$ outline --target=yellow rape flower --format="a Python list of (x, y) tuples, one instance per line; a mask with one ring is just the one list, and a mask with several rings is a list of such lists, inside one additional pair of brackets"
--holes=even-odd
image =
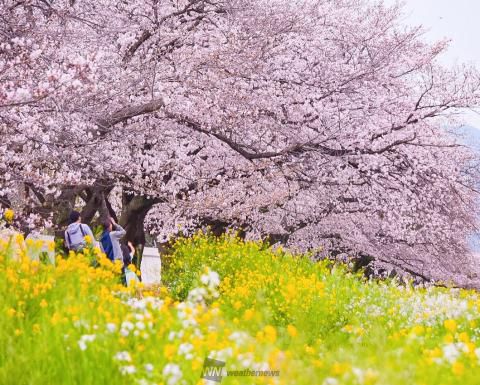
[(123, 266), (123, 265), (122, 261), (118, 260), (115, 260), (114, 263), (113, 267), (113, 271), (118, 274), (120, 273)]
[(137, 272), (135, 271), (137, 270), (135, 265), (133, 264), (129, 264), (127, 268), (131, 271), (133, 272)]
[(474, 343), (470, 342), (466, 342), (466, 346), (468, 350), (468, 352), (473, 356), (471, 357), (476, 357), (475, 353), (474, 355), (476, 349), (476, 345)]
[(369, 369), (366, 370), (364, 378), (364, 383), (367, 385), (376, 383), (378, 379), (379, 375), (380, 374), (376, 371), (369, 368)]
[(266, 327), (265, 325), (264, 332), (265, 338), (268, 342), (273, 343), (276, 341), (277, 337), (277, 333), (276, 329), (272, 326), (271, 325), (267, 325)]
[(337, 376), (341, 375), (345, 373), (349, 370), (350, 366), (348, 363), (342, 363), (336, 362), (332, 365), (331, 370), (331, 372), (332, 374)]
[(166, 344), (164, 348), (164, 356), (168, 359), (170, 359), (175, 355), (176, 349), (175, 345), (170, 344)]
[(6, 209), (4, 212), (3, 216), (7, 223), (11, 223), (13, 220), (15, 216), (14, 211), (11, 209)]
[(463, 332), (459, 334), (459, 340), (462, 342), (467, 343), (471, 340), (470, 339), (467, 333), (465, 332)]
[(452, 371), (456, 376), (460, 376), (464, 373), (465, 369), (464, 365), (460, 362), (454, 362), (452, 366)]
[(159, 290), (161, 295), (166, 295), (168, 294), (168, 290), (167, 287), (163, 286), (161, 286)]
[(318, 368), (324, 367), (322, 366), (324, 365), (322, 361), (318, 359), (316, 359), (312, 361), (313, 365)]
[[(193, 370), (195, 371), (202, 367), (203, 365), (203, 361), (200, 359), (194, 359), (191, 365)], [(202, 385), (205, 383), (201, 382), (202, 384)]]
[(352, 333), (353, 331), (353, 326), (349, 324), (348, 324), (344, 326), (342, 330), (348, 333)]
[(295, 326), (291, 325), (288, 325), (287, 327), (287, 331), (290, 336), (292, 337), (296, 337), (298, 334), (298, 332)]
[(444, 321), (444, 327), (448, 330), (453, 333), (457, 330), (457, 325), (456, 321), (452, 319), (449, 319)]
[(59, 313), (55, 312), (52, 316), (50, 320), (50, 323), (53, 325), (55, 325), (59, 323), (60, 321), (61, 323), (61, 315)]
[(55, 243), (54, 241), (50, 241), (47, 243), (47, 247), (49, 251), (54, 251), (55, 249)]
[(251, 309), (247, 309), (244, 314), (243, 316), (244, 320), (248, 321), (252, 319), (254, 315), (254, 311)]
[(415, 325), (412, 329), (412, 333), (419, 336), (425, 333), (425, 328), (421, 325)]
[(304, 345), (306, 346), (304, 348), (306, 353), (309, 354), (313, 354), (315, 353), (315, 349), (312, 347), (308, 345)]
[(448, 333), (450, 334), (447, 334), (444, 338), (444, 342), (447, 343), (452, 343), (454, 342), (454, 338), (452, 334)]

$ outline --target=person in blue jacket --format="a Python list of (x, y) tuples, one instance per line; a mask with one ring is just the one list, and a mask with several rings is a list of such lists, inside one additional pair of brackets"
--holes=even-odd
[(112, 262), (116, 260), (123, 261), (123, 254), (120, 242), (121, 238), (125, 236), (126, 232), (121, 226), (117, 224), (113, 218), (109, 217), (103, 221), (102, 225), (103, 229), (103, 232), (100, 238), (100, 245), (102, 250)]

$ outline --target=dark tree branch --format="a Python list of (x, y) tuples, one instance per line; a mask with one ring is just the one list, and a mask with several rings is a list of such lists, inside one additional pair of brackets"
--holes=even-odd
[(161, 99), (156, 99), (144, 104), (141, 104), (136, 106), (126, 107), (116, 111), (113, 113), (103, 118), (98, 118), (95, 123), (105, 132), (110, 128), (119, 123), (127, 121), (129, 119), (142, 115), (154, 112), (159, 110), (165, 106), (164, 100), (160, 98)]

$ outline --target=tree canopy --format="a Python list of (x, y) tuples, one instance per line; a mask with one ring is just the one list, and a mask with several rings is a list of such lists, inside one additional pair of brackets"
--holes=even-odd
[(144, 220), (150, 232), (163, 240), (208, 224), (241, 228), (248, 237), (265, 237), (298, 249), (322, 248), (339, 256), (364, 254), (374, 257), (376, 267), (397, 267), (431, 279), (451, 279), (466, 283), (465, 271), (476, 272), (466, 244), (466, 235), (477, 227), (475, 213), (477, 172), (474, 155), (446, 127), (456, 127), (459, 109), (478, 106), (480, 77), (476, 69), (465, 66), (446, 68), (437, 62), (448, 43), (425, 44), (421, 27), (406, 27), (400, 23), (401, 7), (363, 0), (148, 0), (5, 0), (0, 6), (0, 205), (18, 209), (17, 225), (27, 230), (42, 224), (58, 228), (64, 225), (67, 213), (79, 199), (84, 203), (82, 215), (88, 222), (97, 214), (121, 212), (120, 221), (127, 225), (129, 239), (141, 244), (145, 242)]

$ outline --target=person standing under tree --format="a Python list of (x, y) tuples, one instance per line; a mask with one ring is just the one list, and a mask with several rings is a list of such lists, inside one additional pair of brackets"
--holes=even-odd
[(123, 261), (123, 253), (121, 247), (120, 241), (123, 236), (125, 236), (126, 232), (121, 226), (117, 224), (113, 218), (109, 217), (102, 222), (103, 232), (100, 239), (100, 245), (102, 250), (112, 262), (116, 260)]
[(87, 244), (86, 236), (90, 236), (90, 241), (93, 242), (94, 238), (93, 233), (89, 226), (81, 223), (81, 214), (77, 211), (72, 211), (69, 217), (70, 223), (65, 232), (65, 244), (68, 249), (74, 251), (79, 251), (83, 249)]
[(134, 271), (130, 270), (129, 266), (132, 262), (135, 253), (135, 249), (132, 243), (130, 241), (125, 244), (124, 241), (121, 245), (123, 256), (123, 262), (124, 264), (122, 270), (122, 281), (124, 285), (129, 286), (134, 282), (132, 281), (139, 282), (139, 279)]

